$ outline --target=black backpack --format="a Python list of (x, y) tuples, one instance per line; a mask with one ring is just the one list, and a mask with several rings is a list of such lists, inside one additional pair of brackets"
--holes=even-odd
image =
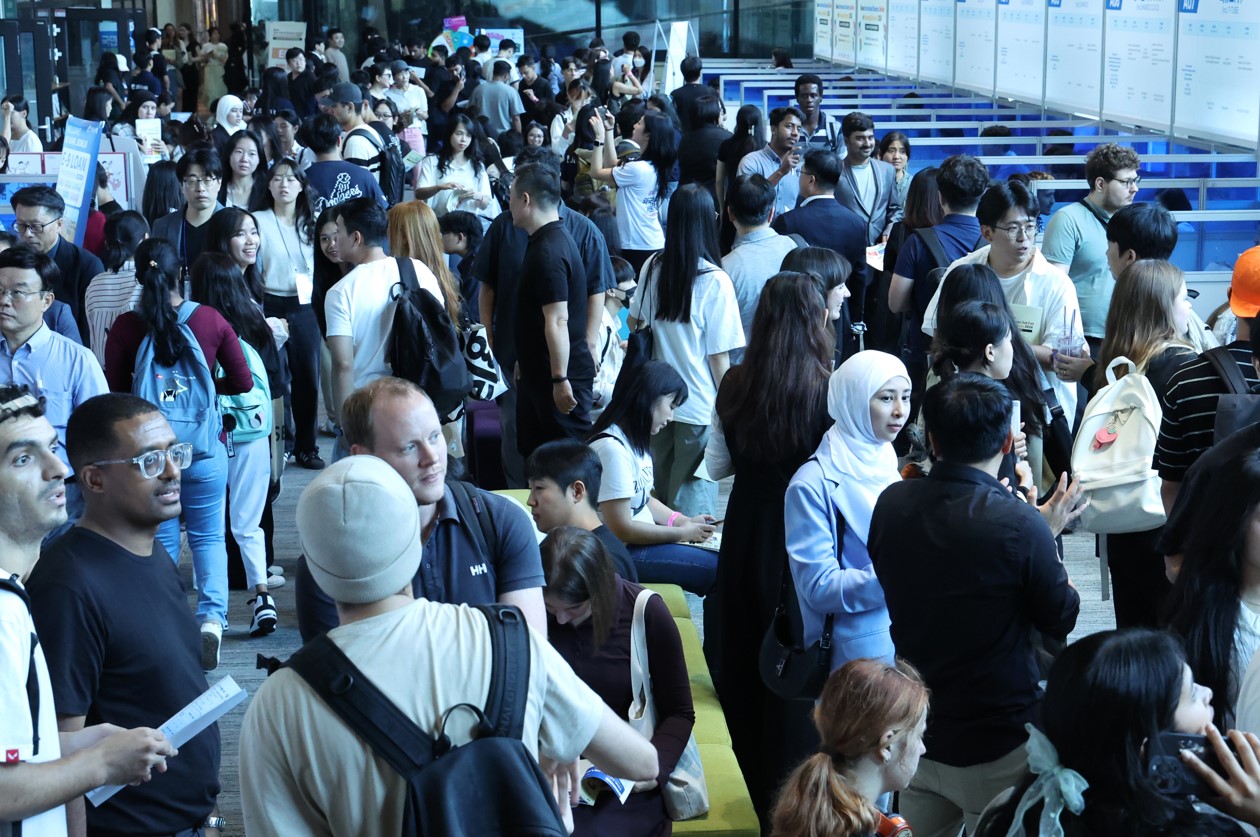
[(1218, 443), (1239, 430), (1260, 421), (1260, 394), (1255, 393), (1228, 347), (1216, 347), (1203, 353), (1202, 357), (1207, 360), (1215, 373), (1222, 379), (1228, 391), (1219, 397), (1214, 421), (1214, 443)]
[[(403, 834), (453, 837), (493, 837), (500, 834), (527, 837), (567, 837), (549, 782), (522, 741), (530, 671), (530, 649), (527, 625), (518, 607), (504, 605), (478, 605), (489, 624), (493, 654), (490, 688), (484, 711), (470, 704), (459, 704), (445, 711), (437, 740), (426, 734), (373, 685), (325, 634), (309, 642), (285, 663), (304, 678), (324, 702), (408, 783), (404, 809)], [(476, 739), (454, 748), (443, 729), (454, 711), (470, 711), (478, 717)]]
[[(936, 292), (948, 271), (952, 262), (946, 254), (935, 230), (930, 227), (914, 229), (914, 234), (918, 235), (931, 254), (937, 266), (930, 271), (927, 276), (929, 291), (929, 297)], [(981, 236), (972, 250), (973, 252), (986, 244), (985, 239)]]
[(455, 412), (472, 390), (473, 382), (460, 346), (458, 334), (443, 304), (419, 285), (414, 266), (409, 258), (396, 258), (401, 279), (391, 291), (392, 298), (397, 302), (388, 352), (388, 358), (395, 376), (417, 383), (433, 402), (439, 417), (443, 419)]
[[(40, 708), (40, 691), (35, 656), (39, 643), (38, 635), (32, 631), (30, 638), (30, 654), (25, 688), (27, 695), (33, 733), (32, 748), (32, 755), (38, 755), (40, 751), (39, 722)], [(23, 601), (29, 614), (31, 610), (31, 602), (27, 592), (14, 575), (10, 577), (0, 576), (0, 591), (11, 592)], [(13, 837), (21, 837), (21, 821), (11, 823)]]
[(368, 162), (380, 161), (379, 184), (390, 208), (403, 200), (405, 189), (405, 172), (406, 168), (400, 145), (395, 137), (392, 142), (378, 140), (372, 131), (357, 127), (347, 135), (345, 139), (356, 136), (362, 137), (369, 141), (377, 152), (377, 156)]

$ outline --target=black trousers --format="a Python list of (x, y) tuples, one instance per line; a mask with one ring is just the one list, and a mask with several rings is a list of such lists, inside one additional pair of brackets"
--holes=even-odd
[(291, 375), (290, 394), (285, 406), (292, 410), (293, 432), (292, 452), (296, 455), (317, 453), (316, 431), (318, 408), (319, 364), (321, 337), (312, 306), (298, 304), (298, 297), (284, 297), (267, 294), (264, 300), (265, 316), (285, 318), (288, 323), (290, 336), (284, 347)]
[(1134, 627), (1160, 628), (1164, 623), (1163, 612), (1172, 587), (1166, 578), (1163, 556), (1155, 547), (1162, 527), (1144, 532), (1106, 535), (1109, 568), (1112, 582), (1112, 596), (1117, 628)]
[[(555, 407), (550, 380), (545, 379), (535, 382), (522, 378), (517, 393), (517, 446), (522, 457), (526, 457), (545, 442), (567, 438), (583, 441), (589, 436), (592, 426), (590, 415), (593, 397), (592, 380), (569, 380), (578, 405), (569, 413), (564, 415)], [(581, 350), (585, 347), (578, 344), (577, 349)]]

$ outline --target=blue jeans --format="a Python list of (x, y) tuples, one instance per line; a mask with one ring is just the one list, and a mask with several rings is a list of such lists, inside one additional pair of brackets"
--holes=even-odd
[(180, 533), (180, 518), (184, 521), (193, 558), (194, 574), (198, 591), (196, 618), (199, 624), (214, 618), (226, 627), (228, 600), (227, 558), (225, 542), (225, 505), (227, 482), (227, 454), (224, 445), (216, 445), (213, 456), (195, 461), (181, 473), (181, 516), (164, 522), (159, 528), (157, 537), (177, 564), (179, 559)]
[(627, 545), (627, 550), (635, 565), (641, 583), (675, 583), (688, 591), (700, 596), (707, 595), (715, 581), (719, 553), (686, 544), (672, 543), (649, 545)]

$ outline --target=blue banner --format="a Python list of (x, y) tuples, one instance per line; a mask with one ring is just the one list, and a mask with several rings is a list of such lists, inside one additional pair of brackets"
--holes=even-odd
[(56, 187), (66, 203), (64, 236), (80, 247), (83, 242), (87, 217), (94, 191), (96, 166), (102, 131), (102, 123), (88, 121), (71, 116), (67, 123)]

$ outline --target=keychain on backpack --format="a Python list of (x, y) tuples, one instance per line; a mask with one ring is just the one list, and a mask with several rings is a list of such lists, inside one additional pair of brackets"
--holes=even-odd
[(228, 415), (224, 415), (222, 419), (224, 431), (224, 442), (226, 446), (227, 454), (228, 458), (234, 458), (235, 454), (235, 450), (232, 435), (233, 432), (236, 428), (236, 421), (234, 416)]
[(1091, 448), (1095, 451), (1099, 451), (1114, 443), (1118, 436), (1118, 430), (1127, 422), (1133, 411), (1133, 407), (1127, 407), (1123, 409), (1114, 411), (1105, 425), (1096, 432)]

